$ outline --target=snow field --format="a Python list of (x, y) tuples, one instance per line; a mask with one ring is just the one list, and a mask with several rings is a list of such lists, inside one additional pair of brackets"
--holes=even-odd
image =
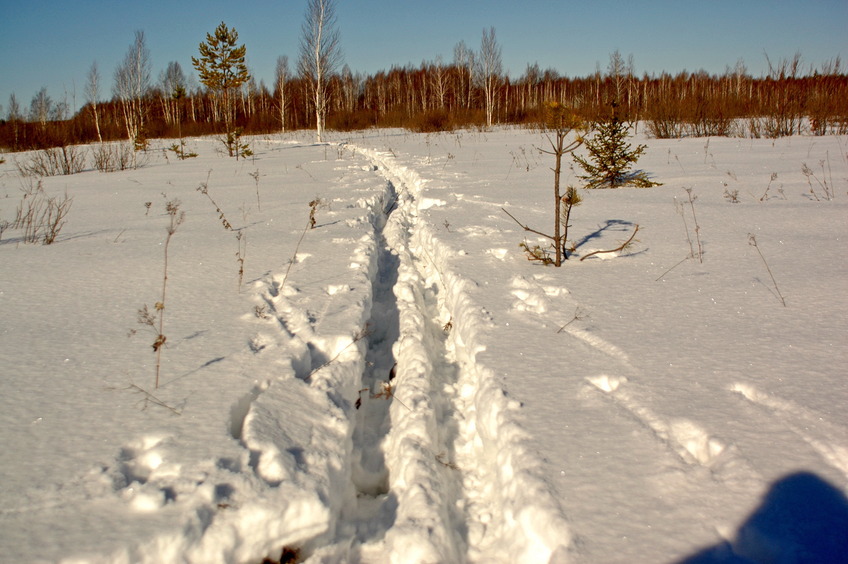
[[(15, 562), (257, 562), (295, 547), (308, 562), (681, 562), (706, 558), (763, 562), (805, 553), (820, 561), (839, 561), (848, 515), (848, 437), (845, 334), (848, 329), (845, 260), (848, 160), (841, 138), (645, 140), (650, 150), (639, 163), (665, 186), (587, 192), (569, 231), (580, 255), (617, 246), (638, 222), (641, 227), (634, 249), (548, 269), (528, 262), (517, 245), (526, 235), (500, 208), (545, 232), (550, 221), (550, 164), (533, 149), (546, 141), (537, 131), (505, 129), (430, 135), (374, 130), (341, 136), (337, 144), (314, 145), (295, 134), (253, 139), (254, 160), (227, 159), (213, 138), (189, 141), (199, 158), (170, 163), (154, 150), (145, 168), (109, 174), (91, 173), (43, 179), (48, 193), (69, 192), (75, 203), (58, 243), (47, 247), (23, 245), (7, 230), (0, 244), (1, 453), (0, 554)], [(187, 215), (172, 241), (162, 386), (152, 390), (151, 334), (135, 323), (136, 310), (161, 292), (164, 203), (175, 197)], [(20, 197), (15, 155), (0, 170), (0, 218), (9, 218)], [(833, 201), (814, 200), (801, 163), (811, 168), (837, 187)], [(685, 260), (695, 225), (684, 187), (692, 187), (705, 261)], [(788, 304), (783, 308), (748, 234), (755, 234)], [(246, 238), (245, 279), (239, 287), (236, 232)], [(214, 206), (196, 190), (202, 181), (236, 231), (226, 231)], [(315, 229), (306, 229), (310, 202), (319, 197)], [(730, 203), (724, 191), (739, 190), (739, 203)]]

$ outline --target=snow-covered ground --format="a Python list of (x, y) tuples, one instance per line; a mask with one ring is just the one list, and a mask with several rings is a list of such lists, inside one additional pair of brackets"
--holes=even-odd
[[(237, 161), (222, 155), (218, 140), (189, 140), (199, 157), (182, 161), (153, 147), (143, 168), (106, 174), (94, 171), (42, 179), (46, 193), (74, 197), (67, 223), (53, 246), (24, 245), (19, 231), (7, 229), (0, 240), (0, 562), (259, 562), (265, 557), (314, 562), (844, 562), (848, 557), (848, 260), (848, 139), (835, 137), (652, 140), (640, 164), (662, 187), (588, 191), (572, 215), (570, 234), (577, 253), (560, 268), (530, 263), (518, 243), (548, 244), (515, 223), (501, 207), (540, 232), (552, 231), (552, 166), (539, 131), (500, 129), (423, 136), (390, 129), (340, 135), (331, 143), (315, 145), (304, 132), (252, 139), (254, 157)], [(161, 301), (169, 200), (186, 214), (170, 241), (160, 386), (154, 389), (155, 330), (136, 321), (139, 308)], [(8, 154), (0, 170), (0, 219), (11, 220), (30, 179), (20, 179), (13, 164), (29, 156)], [(624, 251), (578, 258), (620, 245), (639, 224), (638, 243)], [(828, 201), (819, 180), (834, 190)]]

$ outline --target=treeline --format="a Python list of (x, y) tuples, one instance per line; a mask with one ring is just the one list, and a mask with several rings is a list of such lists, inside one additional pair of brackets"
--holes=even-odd
[[(839, 59), (801, 74), (799, 58), (770, 65), (768, 76), (753, 78), (740, 63), (720, 76), (703, 72), (636, 76), (616, 52), (606, 72), (599, 71), (588, 77), (572, 78), (530, 64), (519, 79), (499, 75), (490, 102), (495, 123), (538, 124), (543, 102), (558, 101), (589, 122), (603, 117), (613, 99), (627, 118), (643, 122), (650, 135), (661, 138), (691, 136), (733, 136), (776, 137), (802, 133), (817, 135), (848, 132), (848, 76), (840, 68)], [(400, 127), (425, 132), (486, 124), (486, 86), (476, 74), (473, 58), (466, 65), (459, 56), (451, 65), (438, 61), (399, 67), (366, 76), (346, 68), (328, 79), (327, 128), (341, 131), (377, 127)], [(43, 88), (33, 99), (28, 112), (22, 112), (14, 97), (0, 125), (0, 148), (17, 151), (127, 138), (126, 105), (117, 95), (110, 101), (86, 103), (76, 114), (67, 118), (67, 103), (54, 103)], [(272, 88), (251, 78), (235, 92), (233, 124), (244, 134), (259, 134), (314, 127), (314, 101), (308, 80), (290, 75), (282, 64)], [(221, 105), (214, 92), (199, 86), (182, 90), (177, 96), (164, 77), (137, 100), (143, 114), (141, 138), (172, 138), (220, 133), (224, 131)], [(172, 62), (168, 72), (180, 69)]]

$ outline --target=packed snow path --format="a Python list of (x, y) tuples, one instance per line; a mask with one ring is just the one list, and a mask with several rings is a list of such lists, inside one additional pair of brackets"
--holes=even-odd
[[(538, 468), (538, 458), (527, 450), (526, 435), (513, 416), (519, 405), (506, 397), (493, 372), (476, 362), (476, 355), (484, 349), (478, 339), (489, 323), (486, 312), (470, 298), (464, 278), (448, 268), (449, 250), (441, 247), (427, 223), (418, 221), (419, 211), (433, 204), (419, 195), (424, 182), (413, 170), (398, 166), (391, 155), (350, 145), (338, 149), (369, 159), (369, 168), (384, 185), (384, 191), (358, 203), (371, 230), (361, 237), (350, 258), (350, 268), (358, 278), (327, 293), (368, 291), (347, 314), (327, 315), (334, 307), (278, 276), (270, 278), (264, 304), (282, 332), (278, 337), (288, 349), (302, 352), (293, 358), (294, 379), (273, 382), (244, 399), (233, 435), (252, 452), (251, 467), (272, 488), (301, 490), (280, 523), (297, 518), (304, 522), (289, 544), (314, 561), (497, 562), (563, 560), (570, 538), (565, 521)], [(299, 405), (304, 425), (292, 421), (290, 405)], [(322, 421), (322, 410), (336, 423)]]
[(355, 153), (366, 153), (377, 171), (386, 177), (386, 192), (379, 211), (371, 215), (377, 259), (372, 278), (371, 316), (366, 328), (367, 350), (353, 438), (353, 477), (357, 499), (355, 506), (343, 509), (337, 534), (345, 541), (315, 550), (315, 557), (350, 558), (349, 550), (365, 561), (452, 562), (490, 562), (543, 561), (564, 557), (569, 538), (563, 518), (525, 453), (522, 431), (509, 415), (518, 406), (506, 400), (492, 373), (476, 365), (477, 334), (487, 323), (465, 291), (463, 279), (448, 270), (437, 242), (417, 219), (419, 209), (428, 205), (419, 195), (423, 182), (414, 171), (397, 166), (390, 155), (355, 147), (347, 147)]

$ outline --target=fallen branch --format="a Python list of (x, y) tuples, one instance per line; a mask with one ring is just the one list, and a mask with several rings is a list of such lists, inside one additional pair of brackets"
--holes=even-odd
[(638, 223), (635, 227), (633, 232), (629, 238), (623, 244), (618, 247), (614, 249), (608, 250), (598, 250), (590, 253), (580, 258), (580, 262), (594, 255), (606, 253), (610, 253), (617, 252), (622, 250), (632, 243), (634, 239), (636, 234), (639, 230), (639, 226)]

